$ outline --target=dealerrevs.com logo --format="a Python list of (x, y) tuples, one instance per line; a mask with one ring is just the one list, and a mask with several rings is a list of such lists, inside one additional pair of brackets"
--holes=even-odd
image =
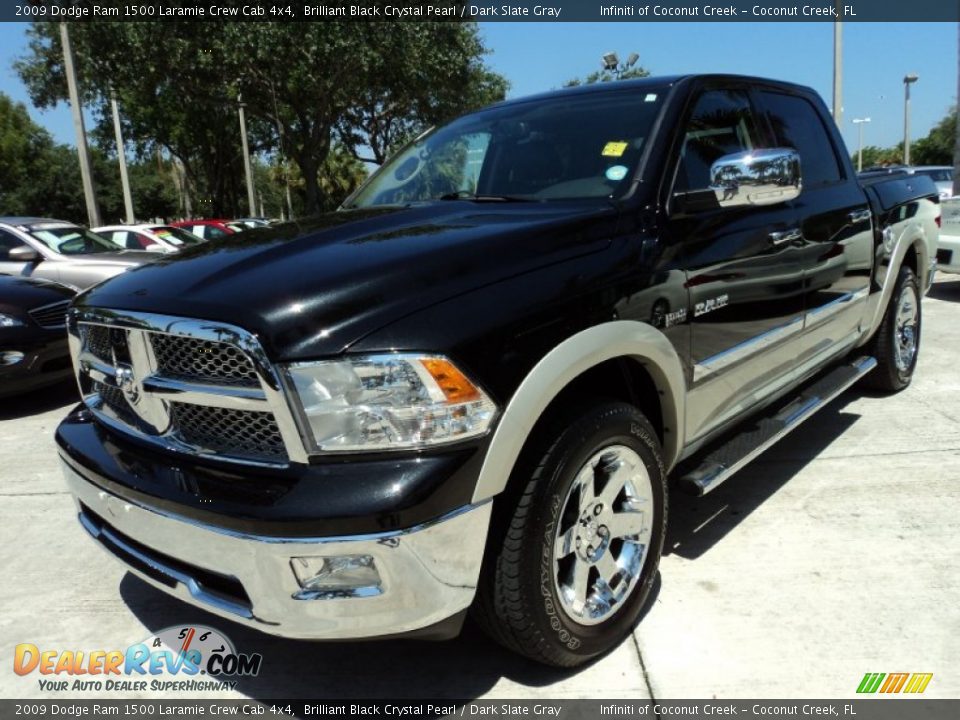
[(124, 649), (103, 650), (43, 649), (32, 643), (21, 643), (16, 646), (14, 656), (14, 672), (22, 677), (37, 673), (40, 691), (97, 691), (126, 692), (150, 690), (167, 692), (184, 691), (233, 690), (237, 681), (226, 679), (238, 676), (256, 676), (260, 671), (263, 659), (260, 653), (240, 653), (224, 634), (212, 628), (198, 625), (167, 628), (141, 642), (133, 644)]

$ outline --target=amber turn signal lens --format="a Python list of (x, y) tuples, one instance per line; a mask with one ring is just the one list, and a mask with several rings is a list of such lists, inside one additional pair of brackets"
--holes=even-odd
[(481, 393), (463, 374), (446, 359), (436, 358), (420, 358), (421, 363), (440, 388), (448, 401), (453, 403), (466, 402), (480, 399)]

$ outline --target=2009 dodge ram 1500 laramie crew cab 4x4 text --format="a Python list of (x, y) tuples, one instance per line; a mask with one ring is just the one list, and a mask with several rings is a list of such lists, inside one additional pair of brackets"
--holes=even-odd
[(634, 626), (656, 575), (666, 526), (668, 481), (706, 493), (861, 377), (880, 390), (897, 391), (912, 380), (920, 340), (921, 298), (932, 280), (940, 208), (933, 182), (920, 176), (860, 185), (823, 102), (808, 88), (755, 78), (704, 75), (598, 84), (503, 103), (465, 116), (412, 140), (334, 213), (192, 248), (119, 276), (79, 296), (69, 318), (71, 348), (84, 402), (61, 423), (56, 437), (81, 524), (135, 574), (180, 598), (268, 633), (297, 638), (452, 637), (469, 609), (498, 642), (541, 662), (572, 667), (615, 646)]

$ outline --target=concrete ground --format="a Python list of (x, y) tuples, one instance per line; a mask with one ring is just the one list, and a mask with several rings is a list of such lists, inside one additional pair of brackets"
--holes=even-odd
[(925, 303), (922, 351), (914, 385), (896, 397), (872, 397), (854, 388), (705, 499), (673, 495), (666, 552), (650, 609), (635, 633), (614, 652), (580, 671), (560, 672), (532, 665), (496, 647), (470, 626), (459, 640), (436, 644), (401, 642), (319, 644), (273, 639), (184, 605), (128, 575), (88, 539), (77, 523), (60, 475), (52, 436), (57, 423), (75, 399), (70, 385), (0, 404), (0, 559), (6, 580), (0, 584), (0, 699), (41, 697), (36, 673), (22, 678), (12, 671), (13, 647), (22, 641), (57, 650), (124, 648), (167, 626), (202, 622), (224, 631), (241, 651), (264, 654), (263, 672), (217, 698), (429, 697), (576, 698), (851, 698), (865, 672), (933, 672), (926, 697), (960, 697), (960, 404), (960, 278), (942, 277)]

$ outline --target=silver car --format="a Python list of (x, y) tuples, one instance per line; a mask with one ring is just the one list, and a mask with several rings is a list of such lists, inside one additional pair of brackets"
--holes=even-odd
[(64, 221), (39, 218), (0, 216), (0, 274), (49, 279), (80, 290), (158, 257), (150, 252), (121, 250), (109, 241), (82, 227)]

